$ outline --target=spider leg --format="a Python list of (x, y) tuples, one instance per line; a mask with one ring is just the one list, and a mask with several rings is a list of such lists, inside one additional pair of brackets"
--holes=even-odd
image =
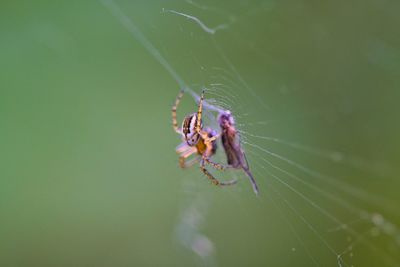
[(221, 182), (212, 175), (205, 167), (205, 161), (204, 156), (201, 161), (200, 166), (201, 171), (205, 174), (212, 183), (217, 186), (223, 186), (232, 185), (236, 183), (238, 181), (234, 180), (233, 180), (225, 182)]
[(179, 158), (179, 163), (181, 168), (185, 168), (189, 166), (191, 166), (187, 164), (194, 164), (192, 163), (185, 163), (186, 159), (192, 155), (193, 154), (197, 152), (196, 148), (192, 147), (191, 148), (180, 154), (182, 155)]
[(200, 130), (200, 134), (205, 143), (211, 143), (213, 142), (221, 136), (221, 134), (220, 133), (215, 135), (211, 137), (209, 137), (209, 133), (206, 131), (202, 130), (201, 132)]
[(207, 157), (203, 157), (204, 161), (208, 164), (209, 164), (215, 168), (215, 169), (223, 171), (227, 169), (229, 169), (233, 168), (232, 166), (220, 164), (221, 163), (217, 163), (213, 161), (209, 158)]
[(203, 107), (203, 103), (205, 90), (203, 89), (199, 102), (198, 106), (197, 119), (196, 127), (195, 129), (197, 133), (201, 133), (202, 114)]
[(209, 142), (210, 143), (214, 141), (220, 137), (221, 135), (222, 134), (218, 134), (212, 137), (207, 137), (205, 140), (205, 142)]
[(174, 130), (178, 133), (181, 133), (181, 129), (178, 127), (177, 116), (177, 109), (182, 97), (183, 97), (184, 91), (185, 90), (181, 90), (178, 95), (172, 108), (172, 121)]
[(176, 153), (181, 154), (189, 150), (192, 150), (193, 148), (193, 147), (188, 146), (186, 142), (182, 142), (181, 144), (176, 147)]
[(186, 158), (184, 158), (180, 157), (180, 167), (183, 169), (188, 168), (192, 166), (196, 163), (199, 162), (200, 157), (196, 157), (188, 161), (186, 161)]

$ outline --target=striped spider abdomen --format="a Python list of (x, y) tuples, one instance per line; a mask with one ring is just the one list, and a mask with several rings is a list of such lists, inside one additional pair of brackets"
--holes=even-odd
[[(182, 134), (186, 142), (189, 146), (194, 146), (199, 142), (200, 138), (200, 133), (196, 132), (196, 127), (198, 118), (197, 113), (193, 113), (185, 118), (183, 121), (182, 126)], [(199, 128), (202, 128), (202, 124), (201, 127)]]

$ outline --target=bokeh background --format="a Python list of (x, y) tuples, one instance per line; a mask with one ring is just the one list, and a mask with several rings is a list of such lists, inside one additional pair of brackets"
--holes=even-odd
[[(155, 58), (148, 50), (150, 45), (131, 32), (101, 1), (2, 1), (0, 12), (0, 148), (0, 266), (400, 266), (399, 154), (400, 40), (399, 1), (189, 1), (121, 1), (114, 2), (161, 55)], [(181, 139), (172, 131), (170, 108), (181, 86), (160, 62), (161, 57), (195, 93), (208, 88), (206, 98), (230, 109), (236, 118), (252, 170), (260, 186), (260, 196), (256, 198), (245, 176), (239, 171), (214, 174), (222, 178), (237, 177), (240, 183), (232, 188), (217, 188), (211, 185), (196, 166), (187, 170), (180, 170), (174, 149)], [(194, 20), (165, 10), (172, 10), (194, 16), (211, 28), (224, 24), (215, 34), (206, 33)], [(179, 111), (179, 118), (196, 109), (195, 101), (187, 94)], [(214, 113), (208, 113), (207, 123), (212, 127)], [(220, 152), (217, 159), (224, 162), (224, 155)], [(285, 141), (275, 143), (270, 137)]]

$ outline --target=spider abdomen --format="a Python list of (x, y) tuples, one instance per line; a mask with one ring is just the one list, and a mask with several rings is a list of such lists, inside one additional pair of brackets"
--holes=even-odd
[(200, 134), (196, 131), (196, 127), (198, 119), (197, 113), (193, 113), (185, 118), (182, 125), (182, 134), (185, 140), (189, 146), (194, 146), (198, 143), (200, 138)]

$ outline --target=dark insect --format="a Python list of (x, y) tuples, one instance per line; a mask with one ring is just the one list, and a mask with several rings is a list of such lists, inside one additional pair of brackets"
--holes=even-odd
[(248, 162), (245, 155), (244, 151), (241, 146), (240, 141), (240, 136), (236, 129), (234, 119), (229, 110), (224, 112), (220, 112), (218, 119), (218, 122), (221, 129), (221, 139), (224, 150), (227, 157), (227, 162), (230, 167), (237, 169), (243, 169), (250, 181), (252, 185), (254, 191), (257, 196), (259, 192), (257, 184), (250, 170)]

